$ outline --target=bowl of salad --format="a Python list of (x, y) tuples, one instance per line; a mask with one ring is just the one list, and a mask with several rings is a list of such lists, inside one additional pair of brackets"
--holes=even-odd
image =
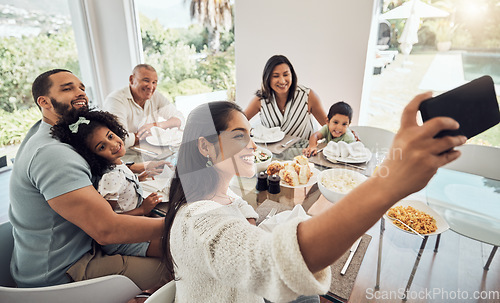
[(268, 150), (264, 148), (259, 147), (253, 152), (255, 156), (254, 161), (256, 165), (256, 173), (258, 173), (262, 171), (265, 171), (272, 160), (272, 153)]

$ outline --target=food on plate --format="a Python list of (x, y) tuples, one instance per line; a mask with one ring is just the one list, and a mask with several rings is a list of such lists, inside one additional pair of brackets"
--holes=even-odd
[(308, 164), (305, 164), (301, 165), (296, 165), (296, 169), (299, 168), (298, 179), (300, 184), (306, 184), (309, 180), (312, 175), (311, 169), (310, 168)]
[(348, 170), (344, 173), (338, 174), (332, 177), (325, 175), (320, 181), (327, 189), (343, 194), (347, 194), (351, 190), (356, 187), (360, 184), (365, 181), (365, 177), (359, 174), (351, 173)]
[(253, 153), (255, 157), (254, 160), (255, 163), (259, 163), (264, 162), (270, 159), (271, 157), (270, 155), (265, 152), (261, 150), (258, 149), (253, 152)]
[(282, 180), (287, 184), (291, 186), (297, 186), (300, 184), (299, 179), (299, 177), (295, 170), (286, 170), (284, 169), (280, 171), (280, 175), (282, 175), (281, 180)]
[(283, 182), (288, 185), (292, 186), (296, 186), (308, 183), (313, 174), (309, 165), (308, 159), (303, 156), (298, 156), (294, 158), (294, 161), (290, 161), (282, 163), (276, 161), (270, 164), (267, 169), (267, 175), (278, 174)]
[[(391, 218), (395, 218), (400, 220), (412, 228), (417, 232), (421, 234), (428, 234), (437, 231), (436, 221), (433, 217), (429, 215), (410, 206), (402, 207), (404, 206), (397, 206), (392, 208), (387, 211), (387, 216)], [(407, 231), (411, 231), (408, 228), (396, 220), (394, 220), (393, 223), (400, 228)]]
[(308, 165), (309, 162), (308, 161), (307, 157), (304, 156), (304, 155), (301, 155), (294, 157), (295, 162), (301, 165)]
[(281, 169), (283, 169), (283, 165), (279, 162), (277, 161), (273, 161), (268, 167), (266, 171), (267, 175), (271, 176), (272, 175), (278, 174)]

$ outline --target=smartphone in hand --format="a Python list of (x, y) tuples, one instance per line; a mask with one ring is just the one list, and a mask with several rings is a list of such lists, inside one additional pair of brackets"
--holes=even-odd
[(443, 130), (434, 137), (463, 135), (470, 138), (494, 126), (500, 122), (500, 112), (493, 81), (490, 76), (483, 76), (463, 85), (435, 97), (429, 99), (422, 102), (419, 109), (424, 122), (432, 118), (440, 116), (446, 116), (455, 119), (460, 125), (459, 130)]

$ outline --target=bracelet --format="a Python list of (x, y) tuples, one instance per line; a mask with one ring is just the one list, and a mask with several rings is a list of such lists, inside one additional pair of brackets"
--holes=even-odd
[(149, 298), (152, 294), (147, 292), (143, 292), (135, 296), (135, 298)]

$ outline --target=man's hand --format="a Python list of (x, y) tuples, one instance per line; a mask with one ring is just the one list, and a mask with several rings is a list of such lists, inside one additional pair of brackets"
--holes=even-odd
[(144, 125), (138, 130), (138, 131), (136, 134), (136, 138), (138, 138), (140, 140), (144, 140), (146, 137), (151, 136), (151, 129), (153, 126), (157, 126), (157, 124), (155, 123), (149, 123)]

